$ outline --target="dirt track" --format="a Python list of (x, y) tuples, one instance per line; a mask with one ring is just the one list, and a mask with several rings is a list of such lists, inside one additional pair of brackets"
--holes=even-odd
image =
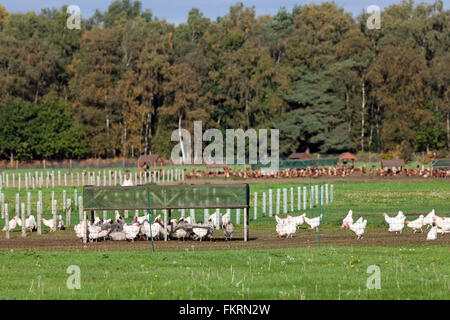
[[(185, 241), (171, 240), (167, 242), (161, 241), (155, 241), (155, 251), (177, 251), (239, 249), (269, 249), (288, 248), (317, 247), (319, 243), (317, 231), (300, 229), (292, 239), (278, 239), (272, 227), (258, 227), (250, 231), (250, 240), (246, 242), (242, 241), (242, 230), (238, 230), (236, 237), (233, 241), (225, 241), (221, 230), (215, 232), (217, 239), (212, 241)], [(36, 233), (28, 234), (26, 238), (22, 238), (20, 232), (14, 232), (10, 240), (5, 239), (4, 233), (0, 237), (0, 250), (43, 250), (47, 251), (62, 250), (68, 251), (73, 250), (88, 250), (115, 251), (138, 250), (151, 250), (151, 242), (142, 240), (131, 242), (122, 241), (118, 242), (110, 241), (95, 242), (85, 245), (75, 238), (74, 232), (65, 230), (54, 233), (45, 233), (40, 236)], [(426, 241), (426, 233), (412, 234), (411, 230), (405, 229), (403, 233), (397, 235), (378, 228), (366, 229), (366, 236), (362, 239), (357, 241), (354, 234), (348, 230), (341, 230), (335, 227), (326, 227), (322, 230), (320, 242), (321, 246), (384, 246), (393, 245), (397, 246), (408, 245), (450, 245), (450, 234), (438, 235), (438, 241)]]

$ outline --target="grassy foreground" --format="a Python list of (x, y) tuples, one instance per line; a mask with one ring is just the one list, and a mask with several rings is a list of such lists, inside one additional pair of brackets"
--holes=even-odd
[[(15, 251), (0, 252), (0, 271), (3, 279), (0, 283), (0, 299), (7, 299), (290, 299), (450, 299), (450, 258), (448, 246), (409, 246), (405, 247), (338, 247), (267, 250), (215, 251), (194, 251), (163, 253), (139, 252), (37, 252)], [(70, 274), (65, 273), (70, 265), (78, 265), (81, 271), (81, 290), (69, 290), (66, 285)], [(366, 271), (371, 264), (380, 267), (381, 289), (366, 289), (366, 281), (371, 275)]]

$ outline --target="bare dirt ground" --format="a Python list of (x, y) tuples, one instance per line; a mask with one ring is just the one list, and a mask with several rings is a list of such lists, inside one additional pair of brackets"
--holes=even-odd
[[(277, 239), (274, 227), (255, 227), (254, 229), (250, 228), (250, 238), (248, 242), (243, 242), (243, 233), (241, 229), (236, 231), (236, 237), (231, 241), (225, 241), (222, 230), (215, 231), (215, 239), (211, 241), (207, 240), (202, 242), (190, 240), (183, 241), (173, 240), (166, 242), (160, 240), (154, 242), (155, 251), (186, 251), (209, 250), (220, 250), (229, 249), (233, 250), (246, 249), (266, 249), (318, 247), (319, 243), (318, 233), (314, 230), (300, 229), (292, 239)], [(76, 238), (72, 229), (53, 233), (44, 232), (41, 236), (36, 233), (28, 234), (24, 239), (19, 232), (14, 232), (8, 241), (2, 233), (0, 240), (0, 251), (13, 249), (20, 250), (69, 251), (73, 250), (104, 251), (121, 251), (152, 250), (151, 241), (139, 240), (132, 242), (123, 241), (115, 242), (109, 240), (84, 244)], [(321, 233), (320, 245), (324, 247), (335, 246), (389, 246), (422, 245), (427, 246), (439, 244), (444, 245), (450, 245), (450, 234), (438, 235), (438, 241), (426, 241), (427, 230), (423, 233), (413, 234), (411, 230), (405, 229), (402, 234), (389, 233), (386, 229), (376, 228), (368, 228), (363, 239), (357, 240), (355, 235), (350, 230), (341, 230), (335, 227), (324, 227)]]

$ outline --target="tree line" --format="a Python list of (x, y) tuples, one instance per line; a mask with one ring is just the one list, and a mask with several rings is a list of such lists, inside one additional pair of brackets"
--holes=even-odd
[(334, 3), (298, 5), (290, 12), (281, 7), (276, 15), (256, 16), (254, 8), (238, 3), (224, 16), (211, 21), (197, 9), (190, 10), (186, 22), (176, 26), (153, 16), (150, 10), (143, 10), (140, 1), (115, 0), (104, 13), (97, 10), (91, 18), (82, 18), (80, 30), (66, 28), (67, 8), (42, 10), (38, 15), (33, 12), (10, 14), (0, 5), (0, 158), (26, 159), (136, 156), (155, 152), (169, 158), (174, 142), (170, 141), (171, 132), (180, 127), (193, 130), (193, 120), (201, 120), (205, 129), (250, 128), (280, 128), (280, 154), (308, 151), (330, 154), (344, 151), (398, 153), (406, 159), (414, 152), (436, 151), (445, 156), (450, 150), (450, 106), (448, 85), (450, 81), (450, 53), (449, 10), (444, 10), (442, 0), (436, 0), (434, 4), (416, 4), (411, 0), (405, 0), (381, 11), (381, 29), (369, 29), (366, 22), (370, 14), (362, 13), (356, 18)]

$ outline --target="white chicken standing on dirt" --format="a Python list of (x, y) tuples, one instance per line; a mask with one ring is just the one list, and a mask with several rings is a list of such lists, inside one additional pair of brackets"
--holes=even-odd
[(306, 216), (304, 217), (305, 221), (310, 227), (312, 229), (316, 229), (317, 232), (322, 218), (322, 213), (320, 216), (313, 218), (307, 218)]
[(353, 224), (352, 211), (353, 210), (349, 210), (348, 214), (347, 215), (343, 220), (341, 227), (341, 229), (348, 228), (347, 223), (350, 225)]
[(419, 229), (423, 234), (423, 226), (424, 216), (422, 215), (420, 215), (419, 218), (413, 221), (410, 221), (406, 220), (406, 224), (409, 228), (413, 229), (413, 233), (416, 233)]
[(137, 223), (130, 225), (124, 224), (123, 227), (123, 232), (125, 232), (126, 238), (127, 240), (131, 240), (134, 241), (134, 240), (137, 236), (140, 230), (139, 223)]
[(284, 219), (280, 219), (276, 214), (275, 217), (277, 222), (276, 229), (277, 235), (280, 239), (284, 236), (286, 236), (286, 238), (292, 238), (295, 233), (297, 229), (297, 226), (291, 217), (286, 218)]
[(346, 227), (348, 228), (352, 231), (357, 235), (357, 240), (361, 239), (363, 237), (367, 224), (367, 220), (362, 219), (362, 216), (356, 223), (352, 223), (346, 222)]
[(390, 232), (394, 232), (398, 233), (399, 231), (401, 234), (404, 227), (405, 221), (405, 217), (401, 211), (400, 211), (398, 215), (395, 217), (390, 217), (385, 213), (383, 213), (383, 217), (384, 217), (386, 222), (389, 224), (389, 228), (388, 231)]
[(296, 226), (297, 227), (301, 225), (305, 222), (304, 218), (306, 215), (305, 213), (299, 216), (287, 216), (287, 219), (293, 222)]
[[(9, 231), (11, 231), (15, 229), (17, 225), (17, 220), (15, 216), (10, 220), (9, 221), (8, 225), (9, 227)], [(6, 232), (6, 223), (4, 227), (2, 230), (2, 232)]]

